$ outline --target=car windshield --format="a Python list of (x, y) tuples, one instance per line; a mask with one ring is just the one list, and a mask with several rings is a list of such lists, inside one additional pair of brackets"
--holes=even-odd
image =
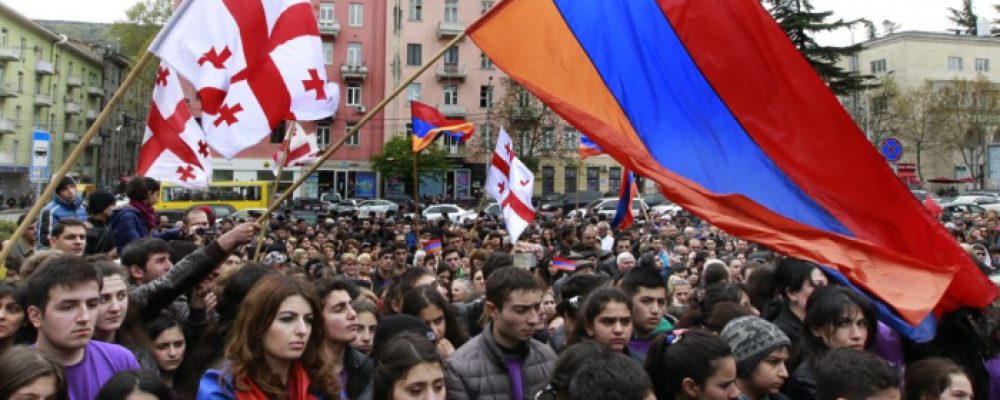
[(979, 196), (971, 196), (965, 195), (967, 196), (960, 196), (956, 198), (954, 202), (957, 203), (975, 203), (978, 197)]

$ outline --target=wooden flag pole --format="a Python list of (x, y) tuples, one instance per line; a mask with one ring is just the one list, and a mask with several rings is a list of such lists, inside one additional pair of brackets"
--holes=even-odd
[(39, 214), (41, 210), (49, 201), (58, 184), (75, 164), (111, 113), (114, 107), (124, 95), (138, 77), (140, 72), (151, 59), (153, 55), (147, 51), (141, 56), (92, 124), (77, 145), (62, 164), (60, 168), (50, 177), (50, 181), (43, 192), (39, 196), (28, 212), (24, 219), (11, 236), (11, 245), (0, 250), (0, 279), (5, 278), (7, 270), (5, 265), (6, 259), (12, 249), (24, 234), (28, 226), (32, 224)]
[[(277, 170), (271, 193), (273, 194), (278, 192), (281, 177), (284, 171), (284, 167), (287, 162), (288, 154), (290, 150), (291, 135), (294, 135), (294, 125), (297, 121), (286, 121), (288, 124), (279, 153)], [(262, 227), (256, 241), (254, 260), (257, 262), (261, 262), (262, 256), (261, 248), (264, 241), (266, 230)]]
[(332, 146), (325, 150), (316, 162), (312, 165), (274, 202), (268, 208), (256, 222), (262, 223), (277, 209), (277, 205), (289, 198), (295, 190), (303, 184), (307, 178), (320, 168), (324, 162), (330, 158), (338, 149), (344, 145), (349, 138), (355, 134), (380, 112), (410, 84), (442, 57), (449, 49), (465, 38), (466, 34), (464, 30), (444, 46), (412, 75), (395, 88), (391, 94), (384, 98), (374, 107), (365, 114), (363, 118)]

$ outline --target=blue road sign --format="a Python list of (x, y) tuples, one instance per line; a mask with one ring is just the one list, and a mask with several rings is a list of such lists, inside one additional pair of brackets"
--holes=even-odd
[(882, 141), (880, 148), (880, 153), (884, 156), (887, 161), (891, 162), (895, 162), (901, 159), (903, 151), (901, 142), (897, 139), (893, 137), (889, 137)]

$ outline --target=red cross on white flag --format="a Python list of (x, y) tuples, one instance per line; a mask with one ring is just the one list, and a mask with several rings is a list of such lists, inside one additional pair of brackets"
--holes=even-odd
[(532, 173), (514, 154), (510, 137), (505, 130), (501, 129), (497, 139), (497, 143), (491, 158), (491, 165), (486, 184), (486, 191), (493, 196), (501, 206), (507, 229), (514, 243), (528, 225), (534, 220), (535, 216), (531, 201), (534, 184), (534, 177)]
[(178, 75), (166, 63), (162, 63), (158, 70), (153, 92), (146, 128), (137, 166), (137, 174), (189, 188), (207, 188), (212, 172), (211, 159), (205, 134), (192, 117), (182, 90)]
[(264, 139), (283, 120), (315, 120), (329, 117), (335, 112), (339, 97), (339, 90), (336, 84), (327, 81), (321, 41), (311, 2), (307, 0), (187, 0), (182, 3), (150, 47), (150, 51), (169, 63), (197, 89), (203, 108), (203, 125), (209, 144), (223, 156), (229, 158)]
[(294, 124), (291, 132), (291, 136), (286, 142), (282, 142), (282, 148), (273, 155), (274, 166), (273, 170), (276, 176), (279, 163), (282, 155), (281, 152), (285, 150), (286, 143), (289, 149), (285, 157), (285, 163), (284, 167), (309, 165), (318, 158), (319, 149), (317, 137), (315, 131), (307, 132), (299, 122), (289, 122)]

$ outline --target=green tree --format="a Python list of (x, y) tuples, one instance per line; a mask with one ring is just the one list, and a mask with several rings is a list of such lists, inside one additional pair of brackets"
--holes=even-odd
[(172, 14), (174, 1), (170, 0), (140, 0), (126, 11), (126, 21), (116, 21), (111, 27), (111, 37), (117, 37), (121, 45), (121, 52), (135, 59), (143, 53), (148, 45)]
[(975, 35), (978, 18), (973, 9), (972, 0), (962, 0), (962, 5), (961, 9), (949, 7), (948, 10), (950, 14), (949, 19), (951, 21), (957, 26), (957, 31), (962, 34)]
[[(370, 158), (373, 169), (384, 177), (399, 177), (408, 188), (407, 193), (413, 194), (414, 163), (410, 135), (397, 134), (384, 144), (382, 154), (373, 154)], [(448, 170), (453, 167), (447, 156), (447, 151), (437, 144), (432, 144), (422, 151), (418, 153), (416, 162), (419, 167), (420, 172)]]
[(860, 44), (848, 46), (820, 46), (813, 37), (816, 33), (848, 29), (858, 25), (868, 28), (869, 33), (874, 31), (873, 25), (865, 19), (846, 21), (842, 19), (826, 21), (833, 15), (833, 11), (815, 11), (809, 0), (765, 0), (769, 7), (769, 12), (786, 33), (789, 38), (836, 95), (844, 95), (853, 93), (866, 87), (867, 77), (845, 69), (837, 65), (840, 59), (856, 54), (861, 48)]

